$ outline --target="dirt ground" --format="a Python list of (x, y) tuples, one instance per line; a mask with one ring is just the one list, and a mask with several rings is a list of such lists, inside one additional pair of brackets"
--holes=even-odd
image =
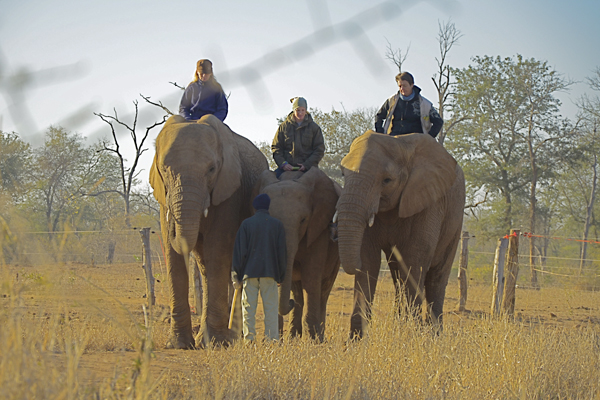
[[(92, 311), (101, 313), (107, 310), (119, 310), (143, 321), (142, 305), (146, 303), (144, 274), (140, 264), (98, 265), (69, 264), (39, 267), (14, 265), (4, 268), (4, 278), (26, 284), (20, 296), (23, 300), (22, 306), (32, 317), (49, 318), (52, 313), (66, 313), (71, 320), (82, 319)], [(518, 288), (516, 294), (515, 321), (526, 324), (574, 327), (583, 324), (600, 324), (600, 293), (555, 287), (538, 290)], [(116, 381), (122, 374), (128, 374), (137, 356), (135, 351), (116, 348), (112, 351), (86, 351), (79, 361), (79, 378), (86, 382)], [(465, 312), (455, 312), (459, 297), (458, 281), (454, 275), (447, 288), (444, 315), (446, 325), (462, 321), (476, 321), (489, 315), (492, 293), (492, 285), (469, 281), (468, 295)], [(155, 377), (166, 371), (170, 374), (185, 373), (199, 364), (201, 357), (194, 351), (169, 350), (162, 348), (163, 343), (159, 343), (151, 363), (151, 371)], [(328, 318), (337, 318), (339, 324), (349, 327), (350, 314), (352, 310), (353, 286), (353, 277), (340, 271), (328, 303)], [(164, 270), (159, 266), (155, 268), (157, 309), (164, 313), (163, 330), (168, 332), (168, 301)], [(383, 275), (378, 284), (377, 292), (379, 296), (392, 290), (391, 278)], [(9, 304), (11, 295), (6, 293), (0, 293), (0, 303), (4, 308)], [(51, 356), (57, 365), (64, 365), (65, 355), (58, 353)], [(260, 337), (262, 328), (262, 313), (260, 305), (257, 317), (257, 329)]]

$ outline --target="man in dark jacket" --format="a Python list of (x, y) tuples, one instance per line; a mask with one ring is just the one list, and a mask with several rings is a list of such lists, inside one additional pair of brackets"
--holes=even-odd
[(307, 111), (307, 101), (302, 97), (291, 98), (292, 106), (292, 111), (283, 123), (279, 126), (272, 144), (273, 157), (278, 167), (276, 171), (277, 178), (285, 171), (299, 170), (303, 172), (307, 171), (313, 166), (317, 166), (323, 157), (325, 152), (325, 147), (323, 135), (320, 127), (313, 121), (312, 117)]
[(443, 124), (443, 120), (440, 116), (437, 110), (433, 107), (432, 103), (420, 94), (421, 90), (419, 87), (414, 85), (414, 78), (409, 72), (402, 72), (396, 76), (396, 80), (399, 87), (398, 93), (388, 99), (382, 106), (377, 113), (375, 119), (375, 131), (379, 133), (383, 133), (394, 136), (412, 133), (426, 133), (435, 138), (441, 130)]
[(236, 290), (242, 289), (243, 336), (246, 341), (253, 341), (256, 335), (255, 324), (255, 315), (257, 307), (259, 290), (262, 299), (265, 318), (265, 336), (273, 340), (279, 340), (278, 315), (278, 286), (283, 280), (286, 269), (287, 257), (284, 226), (281, 221), (269, 215), (270, 197), (266, 194), (260, 194), (253, 201), (253, 206), (256, 210), (255, 215), (243, 221), (237, 233), (234, 248), (232, 267), (232, 277), (234, 286)]

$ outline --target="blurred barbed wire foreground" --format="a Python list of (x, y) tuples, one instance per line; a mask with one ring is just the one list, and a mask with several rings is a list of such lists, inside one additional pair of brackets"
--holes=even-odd
[[(384, 1), (354, 15), (346, 20), (336, 23), (332, 23), (326, 2), (318, 0), (306, 0), (313, 26), (313, 31), (297, 41), (268, 52), (237, 68), (221, 71), (218, 78), (227, 88), (237, 88), (242, 87), (247, 90), (254, 106), (257, 110), (271, 107), (273, 102), (269, 85), (265, 78), (271, 74), (287, 66), (297, 63), (341, 42), (346, 42), (352, 46), (358, 59), (363, 62), (369, 72), (375, 76), (389, 71), (384, 58), (373, 44), (367, 34), (369, 30), (382, 24), (398, 18), (409, 9), (419, 3), (427, 2), (447, 13), (458, 7), (458, 0), (392, 0)], [(82, 62), (43, 69), (37, 69), (21, 66), (10, 68), (8, 59), (0, 48), (0, 92), (7, 106), (7, 111), (20, 136), (34, 145), (40, 142), (36, 139), (43, 137), (43, 133), (39, 132), (34, 113), (30, 111), (30, 101), (35, 95), (35, 88), (52, 84), (58, 84), (78, 79), (90, 73), (91, 67)], [(81, 126), (93, 119), (94, 103), (88, 103), (69, 115), (59, 117), (53, 124), (68, 123), (72, 126)], [(180, 97), (181, 93), (177, 91), (159, 101), (166, 103)], [(0, 115), (0, 130), (3, 130), (3, 121), (6, 115)]]

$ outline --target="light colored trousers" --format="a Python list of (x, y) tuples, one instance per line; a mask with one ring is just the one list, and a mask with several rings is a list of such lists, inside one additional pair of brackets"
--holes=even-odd
[(255, 340), (256, 334), (255, 324), (256, 320), (255, 316), (257, 309), (259, 291), (263, 302), (265, 329), (265, 337), (275, 340), (279, 340), (278, 313), (278, 287), (276, 281), (272, 278), (248, 278), (243, 281), (242, 298), (243, 332), (245, 341), (251, 341)]

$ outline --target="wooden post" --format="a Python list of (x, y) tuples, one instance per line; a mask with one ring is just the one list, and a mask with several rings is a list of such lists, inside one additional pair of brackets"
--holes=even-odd
[(506, 251), (508, 247), (508, 239), (504, 238), (498, 239), (498, 244), (496, 250), (494, 262), (493, 279), (493, 294), (490, 314), (493, 316), (499, 314), (502, 299), (505, 280), (504, 275), (504, 271), (506, 255)]
[(150, 234), (150, 228), (141, 228), (140, 233), (143, 246), (143, 264), (142, 268), (143, 268), (145, 272), (146, 282), (146, 296), (148, 300), (148, 305), (151, 306), (155, 305), (155, 297), (154, 286), (155, 280), (153, 276), (151, 262)]
[(516, 230), (512, 229), (509, 238), (509, 242), (506, 260), (506, 266), (504, 292), (501, 305), (502, 313), (508, 315), (514, 315), (515, 301), (515, 295), (516, 283), (519, 271), (518, 258), (518, 249), (520, 230)]
[(193, 292), (196, 315), (202, 315), (202, 311), (203, 307), (202, 300), (203, 296), (202, 281), (201, 275), (199, 271), (198, 262), (194, 256), (190, 254), (190, 281), (193, 287), (192, 294)]
[(459, 298), (459, 303), (457, 309), (460, 313), (461, 312), (465, 311), (465, 307), (467, 299), (468, 285), (467, 277), (468, 257), (468, 247), (469, 233), (463, 230), (461, 238), (461, 252), (459, 264), (458, 278), (459, 290), (460, 295)]

